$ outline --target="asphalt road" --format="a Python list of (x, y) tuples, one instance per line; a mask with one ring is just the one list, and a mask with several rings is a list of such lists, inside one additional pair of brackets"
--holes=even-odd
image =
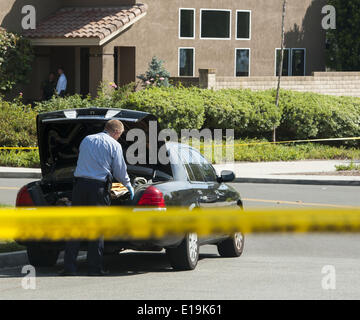
[[(56, 276), (57, 271), (61, 269), (61, 264), (54, 268), (37, 269), (36, 290), (26, 290), (21, 287), (24, 274), (20, 273), (22, 268), (0, 269), (0, 299), (223, 299), (360, 299), (360, 235), (326, 234), (309, 234), (305, 235), (247, 235), (244, 253), (240, 258), (224, 259), (219, 257), (215, 246), (206, 246), (201, 248), (200, 260), (196, 270), (189, 272), (173, 272), (164, 253), (146, 253), (126, 251), (116, 256), (106, 257), (105, 264), (111, 272), (110, 276), (101, 278), (86, 278), (86, 261), (79, 262), (80, 277), (62, 278)], [(270, 206), (274, 207), (289, 206), (330, 207), (342, 205), (351, 206), (360, 206), (359, 187), (342, 187), (279, 185), (238, 184), (234, 185), (241, 193), (246, 207), (255, 206)], [(16, 194), (15, 188), (26, 182), (12, 179), (0, 180), (0, 203), (13, 204)], [(330, 266), (334, 276), (335, 289), (325, 290), (322, 286), (327, 275), (322, 273), (324, 266)]]
[[(279, 206), (302, 207), (306, 206), (315, 207), (360, 206), (360, 196), (359, 198), (360, 187), (344, 186), (322, 186), (300, 185), (254, 184), (230, 184), (240, 192), (241, 196), (244, 200), (245, 207), (270, 207)], [(0, 204), (15, 205), (17, 191), (24, 185), (35, 179), (0, 179)]]

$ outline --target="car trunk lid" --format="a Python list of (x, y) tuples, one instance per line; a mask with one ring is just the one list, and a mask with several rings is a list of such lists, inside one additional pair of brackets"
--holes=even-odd
[[(132, 144), (125, 140), (127, 131), (134, 129), (141, 129), (145, 134), (147, 142), (149, 142), (149, 136), (155, 134), (157, 139), (158, 128), (156, 117), (148, 113), (130, 110), (102, 108), (85, 108), (51, 112), (38, 115), (37, 120), (37, 133), (42, 175), (46, 179), (58, 180), (62, 179), (71, 178), (76, 167), (80, 143), (88, 135), (98, 133), (103, 131), (106, 122), (113, 119), (120, 120), (124, 125), (125, 131), (119, 141), (123, 148), (125, 156), (128, 146)], [(161, 143), (157, 143), (157, 149), (161, 147)], [(154, 127), (149, 123), (154, 120)], [(152, 167), (152, 165), (145, 165), (145, 167)], [(150, 143), (146, 144), (148, 149)]]

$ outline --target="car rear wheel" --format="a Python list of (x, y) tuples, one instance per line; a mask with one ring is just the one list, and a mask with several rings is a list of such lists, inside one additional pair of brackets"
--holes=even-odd
[(60, 251), (55, 249), (44, 248), (37, 246), (28, 246), (27, 249), (27, 253), (29, 262), (32, 266), (37, 267), (50, 267), (55, 265), (57, 261)]
[(182, 243), (176, 248), (169, 248), (165, 250), (169, 258), (170, 262), (172, 266), (175, 270), (194, 270), (197, 265), (199, 257), (199, 248), (198, 237), (196, 233), (188, 233)]
[(227, 239), (217, 244), (218, 251), (221, 257), (238, 257), (242, 254), (244, 246), (244, 235), (241, 233), (236, 233)]

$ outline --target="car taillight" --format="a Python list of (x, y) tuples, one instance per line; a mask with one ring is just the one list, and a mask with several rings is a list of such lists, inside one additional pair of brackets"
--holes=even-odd
[(34, 203), (26, 186), (23, 186), (19, 191), (17, 195), (16, 202), (16, 207), (33, 206), (34, 206)]
[(142, 206), (161, 207), (165, 207), (165, 203), (164, 198), (162, 192), (153, 186), (149, 186), (145, 191), (141, 197), (137, 205)]

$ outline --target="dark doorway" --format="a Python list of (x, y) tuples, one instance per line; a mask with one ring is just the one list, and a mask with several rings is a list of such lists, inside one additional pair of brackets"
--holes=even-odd
[(114, 47), (114, 78), (115, 76), (114, 82), (119, 86), (123, 86), (130, 83), (135, 81), (136, 77), (136, 69), (135, 65), (136, 53), (135, 47)]
[(80, 48), (80, 93), (83, 97), (84, 96), (88, 95), (89, 91), (89, 48)]
[(67, 79), (67, 85), (66, 94), (71, 95), (75, 93), (75, 47), (69, 46), (55, 46), (51, 47), (50, 64), (50, 71), (55, 72), (58, 77), (57, 71), (60, 66), (64, 68), (64, 73)]

